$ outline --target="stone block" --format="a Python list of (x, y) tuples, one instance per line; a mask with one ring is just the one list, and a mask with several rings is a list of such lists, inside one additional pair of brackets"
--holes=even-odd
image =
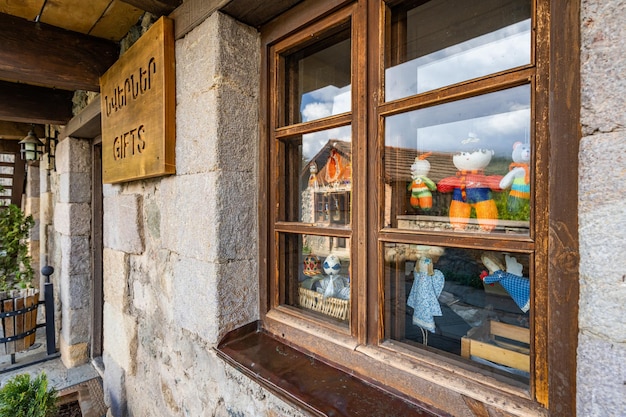
[(105, 301), (103, 311), (103, 331), (104, 351), (129, 375), (133, 375), (136, 368), (135, 360), (137, 352), (137, 324), (135, 318), (117, 309)]
[(217, 33), (218, 19), (217, 14), (214, 14), (206, 20), (183, 38), (177, 41), (175, 46), (176, 50), (176, 84), (177, 104), (182, 103), (190, 97), (211, 87), (216, 74), (217, 61), (218, 55), (217, 51), (219, 41), (217, 37)]
[(624, 309), (624, 300), (626, 300), (626, 282), (623, 281), (623, 271), (622, 275), (614, 274), (615, 282), (611, 284), (601, 283), (594, 283), (592, 279), (586, 279), (587, 285), (580, 285), (579, 316), (579, 328), (593, 333), (611, 340), (622, 341), (626, 341), (626, 321), (622, 320), (615, 320), (615, 317), (622, 317)]
[(152, 285), (147, 285), (137, 281), (132, 282), (133, 289), (132, 294), (133, 294), (132, 301), (134, 308), (144, 312), (150, 315), (153, 315), (157, 309), (157, 301), (155, 296), (154, 289)]
[(129, 255), (123, 252), (105, 248), (103, 252), (103, 284), (104, 300), (112, 305), (115, 309), (126, 312), (129, 305), (129, 286), (128, 282), (129, 274)]
[(104, 197), (108, 197), (115, 196), (121, 194), (122, 186), (121, 184), (102, 184), (103, 191), (103, 195)]
[(71, 173), (89, 173), (91, 170), (91, 145), (89, 140), (69, 137), (61, 139), (57, 144), (55, 156), (56, 162), (56, 171), (58, 174)]
[(173, 297), (174, 321), (175, 325), (190, 331), (212, 344), (216, 344), (225, 333), (239, 326), (250, 322), (258, 318), (258, 281), (256, 273), (256, 263), (247, 261), (229, 262), (224, 264), (203, 262), (194, 259), (181, 257), (174, 268), (173, 287)]
[(125, 388), (126, 384), (126, 375), (125, 371), (110, 355), (105, 352), (103, 355), (103, 360), (106, 371), (103, 377), (103, 382), (104, 400), (109, 409), (106, 416), (117, 417), (127, 417), (127, 397)]
[(592, 417), (621, 416), (626, 408), (626, 343), (607, 340), (588, 332), (581, 332), (579, 336), (579, 343), (577, 353), (577, 412), (578, 416)]
[(40, 166), (39, 175), (39, 194), (43, 193), (50, 192), (50, 187), (51, 179), (50, 181), (51, 176), (51, 172), (41, 167)]
[(58, 176), (59, 182), (59, 202), (64, 203), (91, 203), (91, 172), (83, 173), (85, 172), (71, 172), (67, 173), (63, 173)]
[(218, 192), (215, 182), (216, 174), (204, 174), (200, 175), (189, 175), (164, 179), (161, 184), (160, 195), (161, 214), (160, 219), (161, 238), (163, 247), (187, 257), (206, 260), (214, 260), (216, 243), (215, 234), (217, 215), (210, 207), (212, 198), (206, 196), (215, 196)]
[(58, 291), (59, 291), (63, 310), (75, 310), (88, 309), (91, 302), (91, 274), (71, 275), (66, 275), (64, 270), (64, 271)]
[(196, 334), (201, 338), (212, 344), (216, 344), (218, 340), (218, 323), (220, 303), (216, 286), (217, 265), (212, 263), (204, 262), (194, 259), (181, 257), (174, 268), (173, 285), (173, 297), (174, 325)]
[(27, 167), (26, 188), (25, 192), (27, 196), (32, 197), (38, 197), (40, 192), (40, 168), (35, 165), (28, 165)]
[(65, 367), (69, 369), (82, 365), (87, 363), (89, 359), (88, 352), (88, 344), (86, 343), (68, 344), (62, 336), (59, 342), (60, 347), (61, 359)]
[[(161, 233), (163, 246), (182, 255), (212, 262), (252, 259), (256, 256), (257, 249), (256, 216), (256, 204), (250, 193), (255, 187), (250, 175), (243, 173), (230, 173), (216, 172), (211, 174), (189, 175), (167, 179), (162, 182), (160, 195), (162, 200)], [(212, 196), (209, 198), (201, 198), (197, 196)]]
[(603, 134), (596, 134), (582, 138), (580, 143), (579, 160), (579, 211), (581, 215), (587, 214), (592, 215), (604, 206), (610, 207), (612, 212), (610, 217), (611, 221), (606, 223), (611, 226), (622, 221), (626, 220), (626, 212), (622, 209), (623, 203), (623, 197), (626, 193), (626, 182), (624, 178), (623, 168), (626, 164), (626, 130)]
[(39, 217), (42, 224), (52, 224), (54, 216), (53, 209), (54, 194), (51, 192), (40, 193), (40, 208)]
[[(32, 241), (39, 241), (40, 239), (40, 221), (38, 217), (34, 217), (34, 224), (30, 231), (29, 236), (29, 240)], [(36, 253), (31, 251), (31, 255), (33, 255)]]
[(40, 215), (40, 198), (38, 197), (34, 197), (30, 196), (25, 199), (25, 203), (24, 210), (25, 214), (34, 216), (33, 217), (33, 218), (38, 219)]
[[(194, 106), (188, 102), (180, 105), (181, 109), (177, 114), (177, 141), (176, 145), (177, 165), (177, 173), (182, 174), (205, 173), (217, 170), (232, 171), (244, 171), (253, 177), (256, 172), (258, 156), (258, 97), (244, 92), (222, 80), (214, 88), (194, 98)], [(200, 118), (195, 116), (198, 103), (205, 109), (206, 117)]]
[(91, 315), (89, 307), (77, 309), (71, 309), (66, 306), (62, 306), (62, 311), (59, 318), (61, 322), (61, 337), (70, 345), (88, 342), (90, 335), (90, 329)]
[(58, 243), (62, 253), (61, 266), (64, 276), (77, 275), (86, 275), (91, 274), (91, 261), (90, 240), (89, 236), (76, 236), (60, 235), (58, 238)]
[(133, 254), (141, 254), (144, 250), (143, 225), (141, 202), (141, 196), (136, 194), (121, 194), (115, 196), (105, 197), (103, 203), (104, 208), (103, 225), (103, 236), (104, 246), (113, 249)]
[(581, 118), (583, 134), (587, 135), (596, 131), (603, 132), (609, 132), (626, 126), (626, 96), (624, 92), (626, 88), (626, 62), (623, 58), (624, 54), (624, 39), (626, 39), (626, 8), (623, 1), (583, 1), (581, 5)]
[(60, 233), (65, 235), (82, 236), (89, 236), (91, 229), (91, 207), (89, 204), (81, 203), (56, 203), (54, 210), (54, 222), (55, 230)]
[[(222, 14), (216, 13), (177, 44), (185, 53), (177, 55), (177, 137), (176, 150), (178, 175), (213, 171), (218, 169), (256, 172), (255, 165), (257, 158), (258, 129), (259, 61), (259, 40), (257, 32)], [(196, 118), (198, 109), (202, 109), (206, 117)]]

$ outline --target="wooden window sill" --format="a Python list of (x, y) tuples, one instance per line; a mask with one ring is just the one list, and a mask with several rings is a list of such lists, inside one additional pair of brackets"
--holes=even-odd
[(395, 417), (428, 417), (449, 415), (424, 405), (412, 402), (324, 362), (313, 356), (304, 353), (282, 342), (272, 335), (261, 329), (260, 322), (254, 322), (228, 333), (216, 348), (219, 357), (279, 397), (317, 416), (369, 416), (388, 416), (391, 409)]

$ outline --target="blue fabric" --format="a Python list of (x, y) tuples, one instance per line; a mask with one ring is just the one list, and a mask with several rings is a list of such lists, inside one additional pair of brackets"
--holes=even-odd
[(453, 191), (453, 200), (465, 202), (470, 203), (476, 203), (492, 199), (491, 193), (491, 189), (487, 187), (473, 188), (466, 187), (465, 191), (466, 193), (466, 198), (464, 201), (461, 188), (455, 188)]
[(484, 278), (484, 283), (489, 284), (499, 282), (502, 286), (510, 295), (518, 306), (523, 312), (528, 312), (530, 305), (530, 284), (528, 278), (516, 275), (500, 270), (499, 270)]
[(444, 288), (445, 278), (441, 271), (435, 269), (432, 276), (426, 273), (414, 271), (414, 281), (406, 304), (413, 308), (414, 312), (412, 322), (416, 325), (433, 333), (435, 332), (435, 327), (434, 316), (442, 316), (442, 313), (438, 298)]

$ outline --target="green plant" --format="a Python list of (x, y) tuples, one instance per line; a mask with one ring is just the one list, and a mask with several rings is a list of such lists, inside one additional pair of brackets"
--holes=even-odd
[(31, 259), (27, 242), (30, 230), (35, 225), (32, 216), (26, 216), (18, 206), (11, 204), (0, 208), (0, 291), (5, 291), (13, 289), (25, 288), (29, 287), (34, 276), (34, 271), (31, 265)]
[(0, 417), (49, 417), (54, 416), (57, 412), (58, 408), (57, 404), (58, 396), (56, 389), (48, 387), (48, 382), (47, 375), (43, 372), (32, 380), (29, 374), (19, 374), (11, 378), (0, 390)]

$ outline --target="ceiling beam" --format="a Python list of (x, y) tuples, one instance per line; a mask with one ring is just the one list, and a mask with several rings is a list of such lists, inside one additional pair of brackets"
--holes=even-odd
[(41, 138), (45, 136), (44, 125), (23, 123), (4, 121), (0, 120), (0, 142), (3, 140), (21, 140), (25, 138), (30, 130), (33, 130), (37, 137)]
[(122, 0), (123, 2), (138, 8), (139, 9), (152, 13), (158, 17), (168, 15), (180, 5), (182, 4), (182, 0)]
[(73, 91), (51, 89), (37, 86), (0, 81), (0, 120), (26, 123), (47, 124), (59, 124), (63, 125), (69, 121), (72, 117), (72, 103)]
[(67, 90), (78, 90), (99, 91), (99, 78), (119, 57), (119, 47), (117, 43), (40, 23), (0, 13), (0, 79), (57, 88)]

